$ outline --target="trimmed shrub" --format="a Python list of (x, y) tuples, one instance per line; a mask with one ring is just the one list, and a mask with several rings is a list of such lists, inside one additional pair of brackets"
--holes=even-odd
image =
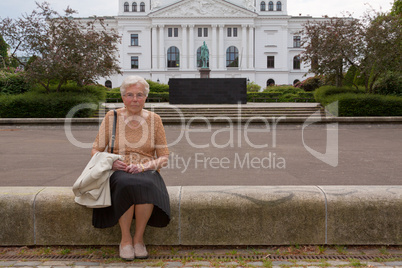
[(341, 88), (333, 86), (324, 86), (315, 90), (314, 95), (315, 100), (325, 106), (326, 105), (328, 104), (327, 100), (326, 100), (328, 96), (345, 93), (351, 93), (358, 94), (365, 93), (364, 89), (357, 89), (349, 87), (341, 87)]
[(253, 82), (251, 82), (247, 84), (247, 92), (259, 92), (261, 90), (261, 86), (260, 86), (257, 84)]
[(402, 116), (402, 98), (393, 96), (386, 96), (375, 94), (365, 94), (343, 93), (345, 94), (330, 95), (325, 102), (329, 104), (338, 100), (338, 115), (341, 116)]
[[(0, 117), (5, 118), (64, 118), (73, 107), (83, 103), (90, 103), (98, 105), (98, 99), (91, 94), (86, 93), (77, 94), (73, 94), (70, 92), (44, 94), (40, 94), (33, 92), (27, 92), (27, 93), (16, 95), (7, 95), (0, 96)], [(81, 109), (75, 115), (75, 117), (90, 117), (94, 112), (94, 110), (88, 109)]]
[(169, 85), (155, 82), (150, 80), (147, 80), (148, 83), (150, 87), (150, 92), (169, 92)]
[[(169, 100), (169, 93), (167, 92), (149, 92), (147, 100), (147, 102), (168, 102)], [(119, 90), (114, 90), (114, 89), (106, 93), (106, 100), (109, 102), (122, 102), (122, 100), (121, 95)]]

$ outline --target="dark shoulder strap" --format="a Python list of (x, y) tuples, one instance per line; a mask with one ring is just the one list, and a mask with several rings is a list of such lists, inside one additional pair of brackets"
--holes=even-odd
[(116, 131), (117, 115), (117, 114), (116, 110), (113, 110), (114, 114), (113, 127), (111, 141), (111, 152), (112, 154), (114, 150), (114, 146)]

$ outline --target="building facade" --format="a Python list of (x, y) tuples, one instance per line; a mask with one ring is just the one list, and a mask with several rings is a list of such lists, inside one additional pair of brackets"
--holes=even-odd
[(308, 16), (288, 16), (287, 11), (287, 0), (264, 1), (258, 0), (119, 0), (119, 10), (117, 16), (107, 17), (105, 21), (109, 27), (117, 29), (122, 38), (119, 51), (119, 57), (123, 75), (118, 75), (106, 78), (99, 82), (112, 87), (118, 87), (126, 75), (139, 75), (151, 80), (167, 84), (170, 78), (200, 78), (199, 68), (203, 65), (200, 61), (201, 46), (205, 43), (208, 47), (209, 57), (207, 64), (210, 70), (210, 78), (244, 78), (259, 85), (263, 88), (270, 84), (293, 84), (304, 79), (309, 67), (300, 62), (299, 56), (302, 51), (300, 31), (307, 20), (314, 19)]

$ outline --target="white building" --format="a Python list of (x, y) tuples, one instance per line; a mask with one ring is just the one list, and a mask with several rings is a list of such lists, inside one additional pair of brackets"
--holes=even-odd
[(151, 80), (167, 84), (170, 78), (200, 78), (198, 57), (204, 40), (209, 49), (209, 66), (211, 78), (246, 78), (265, 88), (267, 84), (293, 84), (297, 81), (304, 79), (309, 67), (300, 63), (299, 55), (302, 51), (299, 32), (303, 24), (312, 17), (294, 16), (287, 15), (287, 0), (263, 1), (257, 0), (119, 0), (119, 11), (117, 16), (105, 18), (108, 26), (116, 28), (122, 37), (119, 54), (123, 75), (117, 75), (101, 81), (115, 87), (120, 85), (125, 75), (137, 74)]

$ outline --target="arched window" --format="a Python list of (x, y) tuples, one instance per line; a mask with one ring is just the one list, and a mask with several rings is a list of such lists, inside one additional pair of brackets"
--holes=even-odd
[(140, 4), (140, 12), (145, 12), (145, 4), (146, 3), (142, 2)]
[(300, 56), (295, 56), (293, 59), (293, 69), (298, 70), (300, 69), (301, 62), (300, 60)]
[(226, 54), (226, 67), (238, 67), (238, 50), (235, 46), (231, 46), (227, 49)]
[[(201, 48), (200, 46), (197, 50), (197, 67), (202, 67), (201, 54)], [(207, 67), (209, 67), (209, 59), (208, 57), (207, 63)], [(209, 49), (207, 49), (208, 53), (209, 56)]]
[(293, 86), (295, 86), (301, 81), (297, 79), (293, 81)]
[(138, 3), (134, 2), (132, 4), (132, 10), (133, 12), (137, 12), (137, 4)]
[(282, 11), (282, 4), (279, 0), (276, 5), (277, 5), (276, 10), (278, 11)]
[(274, 4), (271, 0), (268, 5), (268, 9), (269, 11), (273, 11), (274, 9)]
[(126, 2), (124, 4), (124, 12), (129, 12), (129, 4), (130, 3)]
[(105, 83), (105, 87), (110, 88), (112, 88), (112, 82), (110, 80), (106, 80)]
[(269, 86), (274, 86), (275, 85), (275, 81), (272, 79), (268, 79), (266, 85)]
[(180, 55), (179, 50), (177, 47), (173, 46), (169, 48), (167, 52), (167, 67), (180, 67)]
[(266, 5), (265, 1), (262, 1), (260, 5), (260, 9), (261, 11), (265, 11), (266, 9)]

